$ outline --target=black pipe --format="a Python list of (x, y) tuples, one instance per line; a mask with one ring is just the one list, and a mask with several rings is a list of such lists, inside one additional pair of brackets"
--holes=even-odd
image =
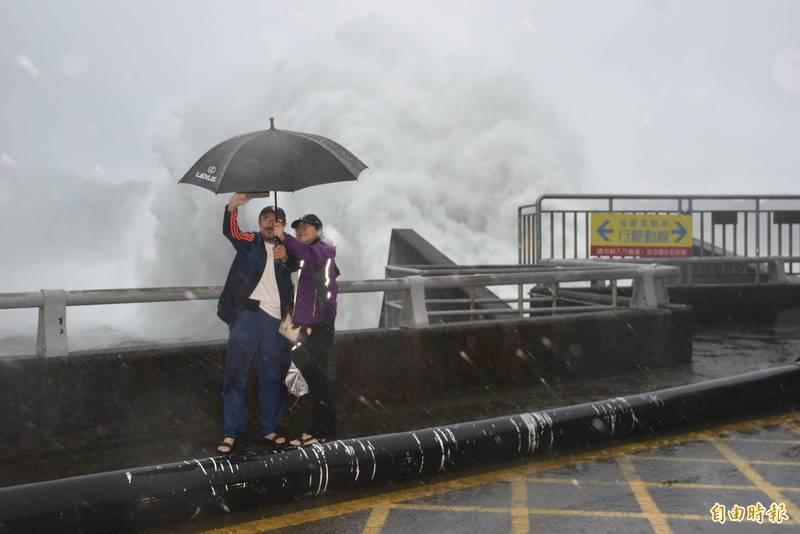
[(343, 440), (283, 452), (185, 460), (180, 462), (0, 488), (0, 529), (27, 530), (55, 529), (122, 530), (165, 521), (188, 520), (202, 510), (239, 508), (272, 499), (317, 495), (381, 481), (413, 478), (472, 465), (597, 446), (609, 441), (640, 435), (648, 436), (708, 424), (714, 420), (769, 410), (786, 409), (800, 404), (800, 365), (790, 365), (636, 395), (553, 409), (399, 433)]

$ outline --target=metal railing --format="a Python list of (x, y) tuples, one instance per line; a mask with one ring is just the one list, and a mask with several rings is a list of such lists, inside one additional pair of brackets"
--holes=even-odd
[[(634, 214), (687, 214), (692, 216), (694, 244), (699, 257), (738, 256), (749, 257), (794, 256), (800, 252), (800, 196), (796, 195), (541, 195), (535, 203), (518, 207), (518, 261), (520, 265), (537, 264), (547, 259), (590, 258), (591, 229), (590, 214), (594, 212), (610, 212)], [(788, 273), (800, 272), (800, 263), (794, 260), (785, 264)]]
[[(492, 310), (492, 314), (516, 314), (522, 316), (532, 316), (544, 313), (562, 313), (613, 308), (619, 304), (616, 300), (610, 305), (595, 305), (587, 301), (580, 306), (557, 306), (565, 300), (558, 295), (560, 284), (580, 282), (595, 283), (605, 281), (615, 285), (618, 280), (633, 280), (633, 295), (627, 305), (636, 309), (652, 309), (668, 302), (665, 280), (680, 275), (677, 267), (604, 263), (583, 267), (555, 266), (520, 269), (516, 266), (482, 267), (466, 268), (467, 274), (458, 272), (457, 268), (424, 275), (410, 268), (407, 276), (377, 280), (339, 281), (339, 294), (382, 292), (400, 293), (401, 297), (396, 305), (400, 311), (399, 327), (419, 328), (429, 326), (431, 316), (446, 315), (469, 315), (475, 312), (459, 310), (429, 311), (425, 291), (452, 288), (474, 288), (505, 285), (518, 286), (520, 291), (516, 309)], [(43, 356), (60, 356), (69, 354), (66, 310), (68, 306), (105, 305), (115, 304), (207, 300), (219, 298), (222, 286), (190, 287), (139, 288), (68, 291), (62, 290), (42, 290), (33, 292), (0, 294), (0, 309), (38, 308), (39, 314), (37, 333), (36, 354)], [(524, 284), (539, 284), (550, 288), (552, 307), (538, 310), (533, 304), (533, 300), (522, 298), (521, 289)]]
[(667, 283), (692, 286), (697, 285), (719, 285), (733, 283), (763, 284), (800, 283), (800, 277), (787, 273), (786, 264), (800, 262), (800, 256), (745, 257), (719, 256), (713, 257), (664, 258), (630, 258), (607, 260), (570, 259), (564, 260), (545, 260), (540, 265), (573, 265), (577, 266), (596, 265), (617, 265), (621, 263), (638, 264), (654, 264), (676, 266), (680, 271), (680, 276), (676, 279), (668, 279)]
[[(558, 313), (572, 313), (615, 309), (621, 304), (636, 309), (654, 308), (668, 302), (665, 280), (679, 276), (679, 269), (672, 267), (649, 265), (635, 265), (606, 262), (602, 264), (522, 266), (505, 265), (467, 266), (387, 266), (387, 272), (405, 274), (428, 290), (440, 290), (446, 288), (460, 288), (483, 289), (495, 286), (516, 286), (516, 298), (476, 298), (472, 292), (467, 298), (430, 298), (421, 291), (417, 293), (416, 309), (425, 309), (425, 326), (429, 320), (447, 317), (488, 318), (516, 315), (524, 317)], [(612, 289), (611, 300), (600, 302), (590, 294), (580, 294), (574, 291), (567, 294), (562, 285), (579, 285), (586, 282), (590, 286), (608, 283)], [(384, 302), (384, 324), (393, 324), (386, 317), (387, 311), (393, 308), (400, 311), (398, 325), (410, 327), (409, 321), (415, 319), (402, 312), (409, 309), (407, 295), (394, 298), (390, 295)], [(633, 287), (632, 299), (618, 299), (616, 289), (620, 280), (630, 281)], [(429, 305), (444, 305), (444, 309), (430, 310)], [(524, 285), (534, 286), (535, 291), (525, 292)], [(489, 308), (477, 306), (481, 304), (495, 305)], [(542, 289), (549, 293), (542, 296)]]

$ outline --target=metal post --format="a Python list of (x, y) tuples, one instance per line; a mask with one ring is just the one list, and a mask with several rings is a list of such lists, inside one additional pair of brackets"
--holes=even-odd
[(700, 228), (700, 255), (701, 257), (705, 256), (705, 238), (704, 225), (705, 213), (702, 211), (699, 212)]
[(770, 218), (771, 211), (766, 211), (766, 231), (767, 247), (767, 251), (766, 256), (768, 257), (772, 256), (771, 244), (772, 234), (772, 226)]
[(519, 284), (518, 287), (518, 309), (520, 317), (524, 316), (523, 309), (523, 284)]
[(783, 260), (776, 258), (770, 258), (768, 263), (769, 281), (771, 283), (783, 283), (787, 281), (784, 264)]
[(584, 257), (588, 259), (591, 255), (590, 242), (591, 241), (590, 236), (590, 214), (587, 210), (584, 214), (585, 216), (585, 248)]
[(536, 264), (536, 219), (535, 214), (527, 215), (527, 221), (526, 225), (527, 227), (528, 239), (527, 243), (529, 243), (531, 247), (527, 250), (526, 259), (526, 264)]
[(517, 265), (522, 265), (522, 241), (523, 237), (522, 224), (522, 206), (517, 209)]
[(756, 246), (755, 255), (760, 257), (760, 199), (756, 199), (755, 218), (755, 248)]
[(542, 199), (538, 198), (536, 205), (535, 222), (536, 242), (536, 246), (535, 259), (534, 264), (538, 264), (541, 260), (542, 256), (542, 226), (541, 207)]
[(43, 297), (43, 303), (39, 309), (38, 320), (36, 353), (40, 356), (65, 356), (69, 354), (67, 338), (66, 311), (66, 292), (62, 290), (41, 290)]
[(578, 259), (578, 215), (576, 210), (573, 214), (573, 257)]
[(410, 287), (404, 293), (402, 301), (402, 307), (399, 320), (399, 326), (402, 328), (417, 328), (429, 325), (429, 321), (425, 298), (425, 279), (421, 276), (409, 276), (407, 279)]

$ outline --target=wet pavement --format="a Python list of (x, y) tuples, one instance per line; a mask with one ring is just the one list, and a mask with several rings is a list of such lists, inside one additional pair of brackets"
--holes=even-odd
[(243, 533), (270, 532), (295, 533), (389, 533), (584, 532), (659, 532), (800, 532), (800, 410), (788, 414), (742, 422), (660, 439), (621, 445), (599, 451), (555, 458), (429, 483), (417, 481), (402, 488), (378, 488), (370, 495), (361, 494), (330, 502), (315, 499), (187, 524), (177, 530), (184, 532)]
[[(429, 399), (414, 406), (370, 403), (357, 413), (349, 413), (341, 422), (342, 437), (374, 435), (540, 410), (660, 389), (772, 367), (795, 361), (800, 353), (800, 336), (779, 336), (769, 330), (757, 331), (708, 330), (696, 333), (693, 348), (693, 361), (688, 364), (606, 376), (590, 382), (583, 380), (548, 380), (542, 377), (537, 385), (530, 387), (504, 388), (478, 387), (466, 390), (456, 396)], [(176, 434), (169, 436), (143, 436), (143, 440), (76, 450), (69, 450), (18, 458), (0, 470), (0, 486), (169, 462), (212, 455), (217, 436), (191, 434), (190, 429), (176, 428)], [(246, 435), (241, 442), (245, 449), (258, 448)]]

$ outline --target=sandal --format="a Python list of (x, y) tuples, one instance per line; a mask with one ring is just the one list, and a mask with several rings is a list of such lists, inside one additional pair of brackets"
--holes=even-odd
[(258, 441), (262, 444), (275, 448), (284, 448), (287, 444), (287, 438), (278, 432), (272, 432), (272, 437), (270, 438), (265, 435), (259, 436)]
[(298, 438), (294, 439), (289, 442), (289, 445), (296, 447), (317, 444), (323, 444), (327, 442), (329, 438), (318, 436), (314, 436), (308, 433), (304, 433)]
[[(235, 438), (225, 437), (217, 446), (217, 454), (228, 454), (232, 452), (235, 448), (238, 442)], [(232, 441), (226, 441), (228, 440), (234, 440)], [(221, 450), (225, 448), (227, 450)]]

